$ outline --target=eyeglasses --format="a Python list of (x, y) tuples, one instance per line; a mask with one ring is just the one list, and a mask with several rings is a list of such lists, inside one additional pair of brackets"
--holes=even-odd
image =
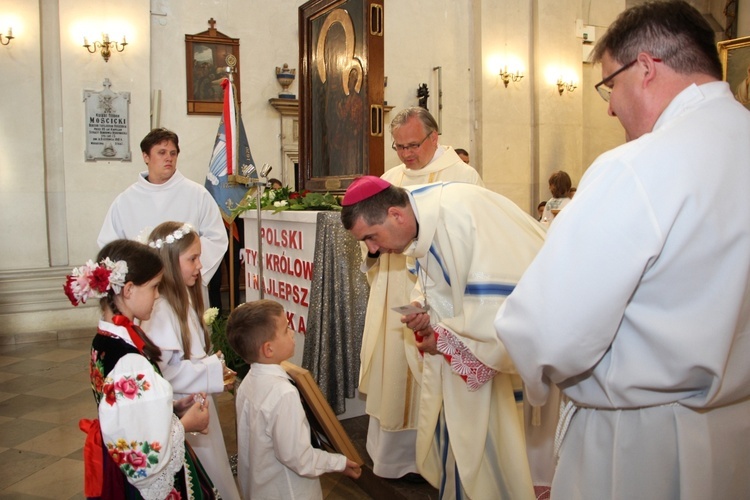
[(392, 144), (392, 149), (398, 152), (411, 152), (415, 151), (431, 136), (433, 132), (429, 132), (423, 140), (418, 143), (414, 143), (406, 145), (399, 145), (394, 142)]
[[(611, 97), (612, 89), (607, 83), (612, 81), (617, 75), (634, 65), (637, 61), (637, 59), (623, 66), (619, 69), (595, 85), (595, 89), (605, 102), (609, 102)], [(651, 58), (655, 62), (662, 62), (662, 59), (656, 58)]]
[(602, 98), (607, 102), (609, 102), (611, 95), (612, 89), (608, 86), (606, 82), (611, 82), (612, 79), (619, 74), (634, 65), (637, 61), (637, 59), (623, 66), (619, 69), (595, 85), (595, 89)]

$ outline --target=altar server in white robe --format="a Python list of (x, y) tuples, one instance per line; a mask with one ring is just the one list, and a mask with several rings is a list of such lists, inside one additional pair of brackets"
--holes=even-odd
[[(415, 455), (416, 434), (422, 360), (416, 347), (413, 333), (401, 323), (401, 315), (391, 309), (408, 303), (416, 281), (416, 275), (407, 269), (407, 259), (403, 254), (368, 254), (365, 265), (371, 285), (362, 343), (359, 392), (367, 395), (366, 412), (370, 417), (366, 448), (373, 461), (373, 472), (380, 477), (399, 478), (417, 471)], [(442, 181), (457, 181), (484, 185), (476, 170), (463, 162), (452, 148), (438, 145), (438, 125), (427, 109), (413, 106), (398, 113), (391, 122), (390, 129), (394, 140), (392, 146), (403, 163), (385, 172), (381, 177), (396, 186), (409, 186)]]
[[(494, 325), (523, 377), (531, 403), (543, 403), (553, 383), (558, 385), (570, 400), (551, 497), (568, 500), (637, 498), (686, 500), (750, 498), (750, 304), (750, 211), (737, 212), (737, 200), (745, 199), (750, 180), (750, 113), (734, 99), (728, 84), (724, 82), (711, 27), (696, 9), (682, 1), (641, 4), (622, 13), (594, 48), (594, 59), (602, 64), (603, 81), (596, 87), (609, 103), (609, 114), (620, 119), (629, 142), (598, 157), (585, 174), (575, 197), (549, 231), (544, 247), (499, 311)], [(564, 293), (551, 283), (566, 283)]]
[(170, 220), (185, 222), (196, 228), (200, 236), (202, 249), (201, 259), (203, 264), (202, 277), (204, 298), (207, 302), (207, 285), (219, 267), (228, 247), (227, 233), (217, 204), (205, 187), (185, 177), (177, 169), (177, 162), (180, 151), (177, 133), (160, 127), (149, 132), (140, 143), (143, 159), (149, 169), (138, 175), (137, 181), (115, 198), (104, 220), (98, 239), (100, 247), (116, 239), (129, 239), (146, 238), (151, 230), (161, 223)]
[(367, 245), (369, 253), (402, 253), (417, 260), (417, 282), (412, 305), (424, 308), (426, 312), (406, 313), (401, 320), (414, 332), (417, 347), (423, 352), (422, 390), (419, 405), (416, 457), (419, 472), (447, 498), (525, 499), (534, 497), (521, 422), (514, 397), (513, 380), (514, 367), (492, 326), (495, 313), (543, 243), (544, 231), (536, 221), (503, 196), (478, 186), (464, 183), (439, 183), (407, 188), (396, 187), (377, 177), (365, 176), (352, 183), (343, 199), (342, 222), (352, 235)]

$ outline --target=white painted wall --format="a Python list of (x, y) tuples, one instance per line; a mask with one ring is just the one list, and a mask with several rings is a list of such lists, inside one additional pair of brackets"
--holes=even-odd
[(8, 46), (0, 46), (0, 146), (0, 235), (0, 269), (12, 269), (48, 266), (46, 228), (43, 136), (41, 126), (42, 111), (41, 94), (41, 70), (40, 55), (35, 41), (40, 37), (38, 0), (16, 0), (12, 11), (0, 6), (0, 31), (4, 32), (12, 22), (14, 38)]

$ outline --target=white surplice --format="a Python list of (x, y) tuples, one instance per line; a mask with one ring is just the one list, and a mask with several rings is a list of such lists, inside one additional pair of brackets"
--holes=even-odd
[(139, 173), (137, 181), (116, 197), (111, 205), (103, 223), (97, 242), (100, 247), (116, 239), (121, 238), (135, 240), (145, 228), (151, 229), (143, 236), (147, 237), (150, 231), (162, 222), (173, 221), (191, 224), (198, 232), (201, 238), (202, 280), (205, 288), (219, 267), (228, 247), (228, 237), (217, 203), (202, 185), (184, 177), (178, 169), (168, 181), (162, 184), (152, 184), (146, 180), (148, 171)]
[(750, 498), (750, 445), (750, 213), (739, 208), (750, 184), (750, 113), (734, 100), (726, 82), (714, 82), (684, 89), (660, 115), (652, 132), (601, 155), (585, 173), (575, 197), (557, 218), (540, 253), (498, 313), (495, 326), (524, 379), (530, 402), (540, 404), (544, 401), (554, 383), (578, 406), (563, 441), (551, 496), (562, 499), (636, 498), (697, 500), (711, 498)]

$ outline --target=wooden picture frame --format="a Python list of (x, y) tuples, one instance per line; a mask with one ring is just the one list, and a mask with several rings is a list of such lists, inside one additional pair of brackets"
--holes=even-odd
[(227, 77), (227, 68), (234, 59), (233, 79), (235, 87), (235, 93), (238, 107), (241, 99), (240, 82), (240, 62), (239, 39), (227, 36), (215, 29), (215, 21), (212, 17), (208, 22), (210, 28), (203, 32), (192, 35), (185, 35), (186, 53), (187, 114), (218, 115), (222, 114), (223, 104), (223, 91), (220, 83), (223, 78)]
[(732, 92), (737, 100), (750, 110), (750, 37), (744, 37), (723, 41), (718, 43), (719, 54), (723, 69), (723, 80), (729, 83)]
[(382, 175), (384, 168), (384, 61), (383, 0), (310, 0), (299, 7), (300, 50), (300, 109), (300, 136), (298, 189), (343, 193), (354, 179), (362, 175)]
[(361, 466), (364, 462), (340, 423), (329, 404), (322, 394), (318, 386), (309, 371), (287, 361), (283, 361), (281, 365), (294, 381), (297, 388), (300, 392), (311, 429), (316, 439), (322, 444), (322, 448), (330, 452), (340, 453)]

